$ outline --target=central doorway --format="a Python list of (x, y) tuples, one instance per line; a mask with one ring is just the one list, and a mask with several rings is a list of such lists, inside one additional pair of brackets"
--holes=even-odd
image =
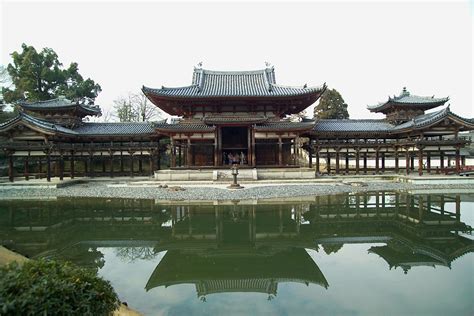
[(249, 136), (248, 132), (248, 127), (231, 127), (221, 127), (222, 143), (222, 165), (230, 165), (235, 164), (244, 165), (248, 165), (248, 140)]

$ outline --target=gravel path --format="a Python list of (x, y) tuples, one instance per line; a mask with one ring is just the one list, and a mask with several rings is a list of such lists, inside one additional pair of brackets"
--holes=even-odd
[(332, 194), (354, 192), (406, 190), (433, 190), (448, 189), (452, 192), (457, 190), (474, 194), (474, 184), (454, 185), (417, 185), (406, 183), (384, 182), (374, 182), (346, 184), (341, 183), (321, 184), (307, 183), (309, 184), (255, 185), (239, 190), (229, 190), (222, 186), (218, 187), (193, 185), (173, 186), (162, 188), (146, 186), (124, 186), (112, 187), (103, 182), (93, 182), (74, 185), (62, 188), (40, 189), (0, 189), (0, 195), (2, 199), (64, 197), (95, 197), (149, 199), (170, 200), (234, 200), (257, 199), (288, 198), (302, 196), (327, 195)]

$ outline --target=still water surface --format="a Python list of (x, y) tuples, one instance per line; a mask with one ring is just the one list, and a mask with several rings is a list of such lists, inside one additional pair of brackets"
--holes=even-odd
[(474, 246), (470, 227), (474, 225), (474, 195), (413, 195), (388, 192), (317, 197), (298, 202), (280, 203), (243, 201), (220, 202), (215, 205), (192, 205), (185, 202), (171, 204), (150, 200), (62, 198), (48, 201), (0, 201), (0, 242), (30, 257), (60, 258), (94, 269), (104, 278), (110, 280), (122, 300), (147, 315), (252, 315), (256, 314), (285, 315), (335, 314), (342, 315), (449, 315), (474, 315)]

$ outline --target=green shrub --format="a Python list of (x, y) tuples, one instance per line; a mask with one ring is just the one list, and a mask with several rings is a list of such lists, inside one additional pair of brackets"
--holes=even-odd
[(0, 267), (0, 315), (48, 315), (52, 314), (67, 315), (108, 315), (120, 305), (117, 295), (108, 281), (104, 280), (97, 276), (95, 272), (63, 262), (44, 260), (32, 260), (20, 265), (13, 263), (4, 267)]

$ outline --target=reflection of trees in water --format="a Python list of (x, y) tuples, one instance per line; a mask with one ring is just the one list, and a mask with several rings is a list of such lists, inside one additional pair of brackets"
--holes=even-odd
[(157, 254), (154, 251), (152, 247), (120, 247), (115, 249), (115, 253), (117, 257), (121, 259), (124, 262), (131, 263), (136, 261), (137, 260), (150, 260), (155, 258)]
[(325, 244), (322, 246), (326, 254), (337, 253), (343, 246), (343, 244), (342, 243), (338, 244), (340, 243), (336, 244)]
[(60, 252), (54, 255), (55, 259), (73, 262), (79, 266), (91, 269), (96, 272), (104, 266), (105, 262), (104, 255), (95, 247), (90, 247), (86, 245), (78, 244), (72, 247), (67, 247)]

